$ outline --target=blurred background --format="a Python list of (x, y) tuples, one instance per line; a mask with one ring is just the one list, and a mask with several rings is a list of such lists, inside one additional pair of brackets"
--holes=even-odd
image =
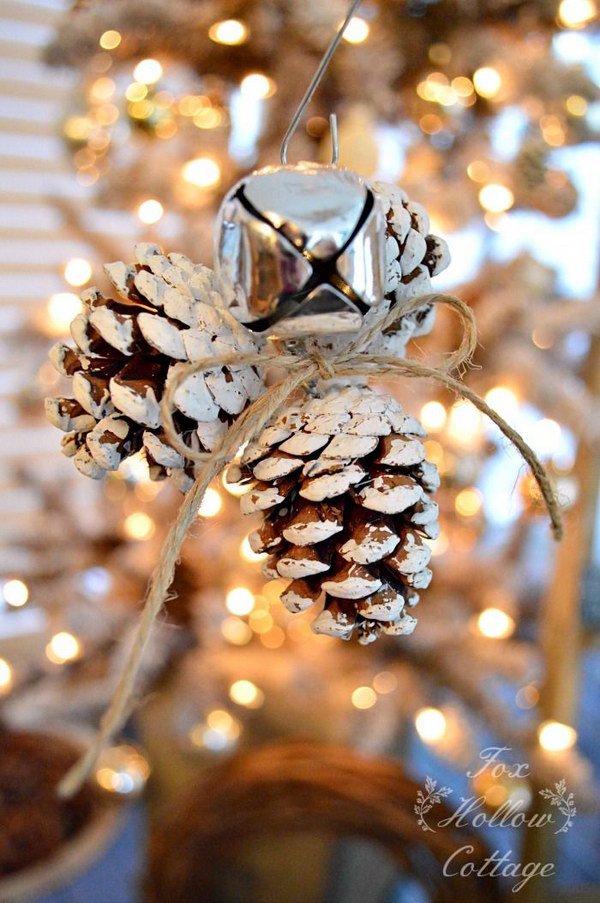
[[(412, 805), (427, 776), (454, 792), (444, 802), (451, 807), (462, 797), (484, 797), (488, 816), (510, 801), (540, 812), (540, 789), (555, 788), (555, 815), (573, 793), (577, 811), (567, 831), (486, 828), (474, 832), (487, 849), (513, 850), (518, 861), (555, 862), (556, 874), (519, 892), (530, 900), (599, 900), (600, 654), (600, 302), (598, 284), (600, 74), (595, 0), (364, 0), (292, 144), (291, 158), (329, 160), (328, 114), (338, 112), (342, 165), (402, 186), (431, 216), (431, 231), (448, 239), (453, 263), (435, 282), (473, 305), (481, 332), (476, 364), (465, 380), (526, 437), (545, 464), (564, 508), (566, 538), (554, 544), (536, 490), (519, 457), (473, 406), (417, 379), (387, 387), (428, 429), (427, 453), (442, 473), (440, 537), (433, 542), (434, 580), (417, 611), (419, 626), (412, 638), (384, 639), (367, 649), (313, 634), (306, 615), (290, 615), (277, 600), (285, 581), (266, 580), (246, 538), (253, 526), (238, 514), (238, 488), (219, 481), (208, 492), (176, 577), (175, 593), (151, 642), (126, 740), (106, 750), (89, 787), (69, 806), (56, 800), (51, 788), (96, 724), (111, 695), (149, 573), (181, 497), (173, 486), (151, 480), (145, 461), (136, 457), (100, 484), (82, 477), (60, 453), (58, 435), (43, 419), (43, 397), (60, 392), (62, 379), (45, 358), (51, 343), (67, 335), (84, 287), (106, 285), (103, 262), (132, 259), (135, 241), (151, 241), (211, 265), (213, 217), (225, 190), (242, 174), (278, 159), (281, 136), (348, 4), (315, 0), (109, 0), (2, 0), (0, 8), (0, 481), (0, 900), (132, 902), (136, 900), (378, 901), (417, 903), (459, 892), (449, 879), (436, 889), (436, 842), (418, 824)], [(192, 837), (208, 849), (218, 836), (227, 867), (209, 895), (177, 895), (176, 887), (197, 887), (208, 864), (183, 841)], [(253, 776), (270, 772), (284, 799), (270, 838), (253, 837), (264, 815)], [(480, 769), (483, 747), (507, 747), (506, 761), (529, 763), (527, 778)], [(456, 340), (453, 318), (440, 313), (434, 335), (419, 343), (426, 352), (446, 351)], [(385, 853), (379, 848), (386, 800), (394, 797), (395, 834)], [(306, 795), (286, 808), (297, 775), (309, 761)], [(231, 811), (249, 814), (240, 842), (223, 852), (237, 829)], [(317, 820), (302, 832), (292, 830), (303, 805)], [(202, 817), (203, 786), (223, 822)], [(395, 762), (388, 785), (376, 770), (382, 757)], [(251, 758), (231, 777), (239, 750)]]

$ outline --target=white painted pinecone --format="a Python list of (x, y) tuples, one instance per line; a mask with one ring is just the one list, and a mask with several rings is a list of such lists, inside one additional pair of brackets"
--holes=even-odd
[[(184, 492), (193, 482), (194, 466), (171, 446), (163, 430), (159, 403), (170, 377), (183, 362), (258, 350), (252, 335), (229, 314), (215, 288), (213, 271), (178, 254), (163, 255), (157, 245), (139, 244), (135, 247), (136, 263), (131, 266), (121, 262), (105, 265), (105, 271), (118, 293), (117, 301), (103, 296), (97, 289), (89, 289), (81, 295), (86, 309), (73, 320), (71, 331), (75, 346), (59, 343), (49, 355), (59, 373), (71, 378), (74, 398), (47, 398), (46, 411), (49, 421), (67, 433), (62, 443), (64, 454), (73, 458), (77, 469), (96, 480), (117, 469), (122, 461), (143, 448), (153, 480), (171, 475)], [(196, 451), (211, 451), (217, 447), (230, 424), (263, 389), (263, 382), (255, 368), (247, 366), (229, 366), (190, 376), (178, 389), (174, 398), (176, 427), (186, 443)]]
[(270, 555), (265, 574), (293, 580), (280, 598), (291, 612), (303, 611), (325, 594), (324, 608), (313, 623), (313, 631), (349, 639), (356, 628), (360, 643), (370, 643), (381, 634), (398, 635), (412, 633), (417, 620), (405, 611), (419, 601), (417, 590), (427, 588), (432, 574), (427, 567), (431, 552), (424, 539), (438, 536), (438, 505), (430, 497), (440, 484), (436, 467), (425, 460), (424, 431), (417, 420), (403, 412), (396, 400), (365, 387), (339, 388), (283, 412), (245, 451), (240, 462), (229, 467), (228, 479), (238, 482), (252, 480), (252, 486), (240, 500), (243, 514), (263, 513), (261, 526), (249, 537), (253, 551)]
[[(398, 187), (384, 182), (375, 182), (371, 185), (383, 206), (387, 220), (386, 243), (386, 298), (390, 306), (432, 291), (431, 279), (446, 269), (450, 262), (450, 254), (445, 240), (429, 233), (429, 218), (425, 208), (409, 199), (405, 191)], [(401, 319), (393, 332), (383, 338), (379, 344), (379, 349), (402, 357), (407, 342), (412, 338), (429, 333), (433, 327), (436, 309), (431, 305), (424, 305)]]

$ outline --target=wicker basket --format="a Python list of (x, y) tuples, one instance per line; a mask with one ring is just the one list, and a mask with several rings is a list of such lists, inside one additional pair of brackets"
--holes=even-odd
[[(0, 878), (0, 903), (22, 903), (36, 900), (68, 884), (75, 878), (83, 873), (97, 859), (118, 833), (125, 819), (123, 804), (109, 798), (98, 797), (93, 807), (90, 819), (70, 838), (59, 847), (57, 851), (25, 868)], [(89, 739), (86, 733), (68, 726), (63, 729), (28, 729), (27, 733), (55, 737), (63, 743), (68, 743), (76, 752), (84, 748)]]

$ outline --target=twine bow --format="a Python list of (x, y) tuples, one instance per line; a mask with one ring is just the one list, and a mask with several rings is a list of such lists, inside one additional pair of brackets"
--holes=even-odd
[[(99, 731), (92, 745), (61, 781), (57, 790), (62, 797), (72, 797), (86, 780), (103, 748), (122, 727), (130, 714), (134, 698), (136, 678), (152, 628), (167, 598), (183, 544), (192, 524), (196, 519), (205, 493), (211, 482), (237, 454), (241, 447), (256, 438), (290, 396), (301, 386), (319, 377), (325, 379), (355, 377), (359, 376), (379, 379), (422, 378), (433, 379), (470, 402), (493, 422), (518, 450), (530, 468), (545, 503), (556, 540), (563, 536), (559, 505), (544, 467), (520, 434), (516, 431), (478, 395), (451, 374), (468, 367), (476, 347), (477, 337), (475, 318), (469, 307), (456, 297), (443, 294), (430, 294), (414, 298), (383, 313), (373, 310), (367, 314), (355, 338), (342, 351), (329, 355), (299, 347), (299, 354), (291, 353), (281, 342), (271, 341), (267, 351), (207, 358), (182, 366), (174, 372), (161, 402), (162, 422), (170, 444), (189, 460), (202, 465), (198, 477), (182, 503), (176, 519), (169, 529), (150, 580), (145, 602), (131, 648), (111, 701), (101, 721)], [(266, 366), (271, 364), (288, 374), (278, 383), (265, 390), (236, 420), (226, 434), (221, 446), (212, 453), (198, 452), (189, 448), (178, 433), (173, 420), (174, 396), (180, 385), (192, 374), (217, 369), (224, 366)], [(463, 330), (459, 347), (438, 367), (427, 366), (416, 360), (372, 353), (369, 348), (373, 340), (390, 330), (403, 317), (426, 304), (448, 306), (461, 318)]]

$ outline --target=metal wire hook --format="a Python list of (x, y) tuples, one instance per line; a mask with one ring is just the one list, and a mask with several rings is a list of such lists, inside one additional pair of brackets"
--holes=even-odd
[[(347, 26), (352, 18), (361, 0), (353, 0), (342, 24), (325, 52), (317, 69), (296, 111), (282, 140), (280, 150), (280, 158), (283, 165), (287, 164), (287, 156), (289, 144), (298, 126), (300, 120), (306, 108), (310, 102), (342, 38)], [(332, 144), (332, 164), (336, 165), (339, 159), (339, 145), (337, 125), (337, 118), (335, 114), (331, 114), (329, 118)]]

